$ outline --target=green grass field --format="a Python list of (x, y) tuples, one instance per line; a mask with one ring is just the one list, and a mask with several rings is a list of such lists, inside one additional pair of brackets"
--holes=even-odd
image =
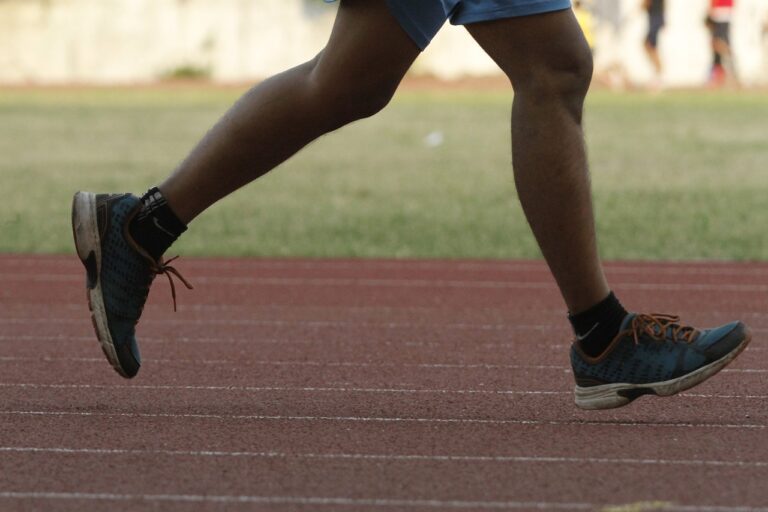
[[(534, 258), (540, 256), (516, 199), (511, 173), (508, 127), (510, 94), (501, 92), (403, 91), (383, 113), (322, 138), (279, 169), (215, 206), (198, 219), (173, 251), (186, 255), (361, 257)], [(600, 242), (605, 259), (707, 259), (768, 260), (768, 94), (747, 92), (668, 93), (660, 95), (620, 94), (598, 91), (589, 94), (586, 122)], [(159, 89), (57, 90), (0, 90), (0, 252), (71, 253), (70, 200), (76, 190), (141, 192), (162, 179), (236, 98), (240, 91), (206, 88)], [(445, 143), (429, 148), (423, 140), (432, 131), (443, 132)]]

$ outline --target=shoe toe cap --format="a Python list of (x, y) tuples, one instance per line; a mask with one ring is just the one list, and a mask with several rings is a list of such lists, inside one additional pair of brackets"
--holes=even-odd
[(118, 372), (125, 377), (130, 378), (137, 374), (141, 363), (140, 351), (135, 336), (135, 330), (134, 323), (128, 320), (124, 320), (112, 317), (110, 324), (110, 332), (120, 368)]
[(723, 357), (738, 347), (748, 335), (748, 331), (745, 325), (741, 322), (733, 322), (722, 326), (702, 331), (695, 343), (699, 351), (703, 354), (710, 360), (716, 360)]
[(140, 357), (138, 347), (134, 339), (131, 343), (126, 343), (116, 347), (116, 351), (122, 372), (124, 376), (129, 378), (133, 377), (138, 373), (140, 366)]

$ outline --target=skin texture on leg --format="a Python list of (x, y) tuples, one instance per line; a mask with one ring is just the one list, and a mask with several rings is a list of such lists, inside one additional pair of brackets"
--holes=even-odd
[(188, 223), (212, 204), (271, 170), (316, 138), (351, 122), (374, 114), (387, 104), (408, 69), (419, 53), (419, 49), (392, 16), (384, 0), (342, 0), (327, 46), (312, 60), (275, 76), (254, 87), (241, 98), (209, 132), (177, 169), (159, 187), (171, 208), (183, 223)]
[(597, 250), (593, 211), (585, 145), (581, 122), (583, 103), (591, 78), (592, 68), (591, 53), (572, 12), (568, 9), (551, 13), (467, 25), (467, 30), (510, 78), (515, 92), (512, 114), (512, 148), (515, 183), (526, 216), (570, 312), (574, 314), (586, 310), (606, 297), (609, 291)]

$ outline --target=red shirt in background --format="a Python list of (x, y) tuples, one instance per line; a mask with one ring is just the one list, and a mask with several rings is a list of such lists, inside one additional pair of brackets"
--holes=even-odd
[(721, 23), (727, 23), (731, 21), (733, 6), (734, 8), (734, 0), (711, 0), (710, 5), (709, 16), (714, 22)]

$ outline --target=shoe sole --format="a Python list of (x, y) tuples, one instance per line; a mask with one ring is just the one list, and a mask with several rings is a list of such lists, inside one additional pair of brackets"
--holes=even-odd
[(108, 326), (108, 321), (99, 277), (101, 269), (101, 243), (98, 226), (96, 206), (96, 195), (88, 192), (78, 192), (73, 196), (72, 211), (72, 223), (73, 235), (78, 256), (86, 269), (87, 277), (86, 283), (88, 304), (95, 332), (105, 356), (117, 373), (126, 378), (131, 378), (121, 366), (117, 354)]
[(589, 410), (608, 409), (620, 407), (628, 404), (637, 398), (644, 395), (670, 396), (689, 389), (706, 380), (720, 371), (732, 361), (744, 350), (751, 340), (751, 334), (747, 329), (745, 337), (738, 346), (721, 358), (694, 371), (674, 379), (655, 383), (635, 384), (618, 383), (587, 387), (575, 386), (575, 402), (578, 407)]

